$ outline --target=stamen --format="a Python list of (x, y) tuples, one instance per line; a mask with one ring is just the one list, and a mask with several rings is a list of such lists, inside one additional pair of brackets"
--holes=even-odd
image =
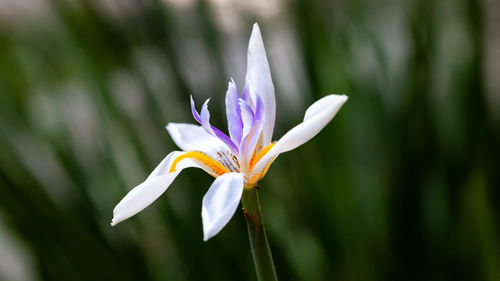
[(217, 176), (219, 176), (230, 172), (228, 169), (212, 158), (206, 154), (198, 151), (189, 151), (177, 157), (173, 162), (169, 171), (169, 173), (171, 172), (175, 172), (177, 164), (184, 159), (189, 158), (201, 163), (211, 169), (213, 173)]
[(276, 142), (272, 142), (261, 150), (260, 150), (258, 154), (256, 154), (254, 153), (251, 159), (250, 164), (250, 170), (252, 170), (254, 165), (272, 148)]
[(235, 171), (239, 172), (240, 167), (237, 159), (232, 153), (229, 153), (229, 156), (228, 154), (224, 154), (226, 158), (230, 165), (230, 169), (233, 171)]
[(219, 151), (218, 153), (217, 151), (218, 157), (218, 158), (227, 169), (233, 172), (239, 172), (239, 167), (237, 168), (236, 169), (235, 164), (233, 161), (237, 160), (233, 157), (234, 158), (229, 158), (228, 153), (232, 156), (233, 156), (230, 152), (226, 152), (226, 153)]
[(231, 152), (231, 157), (233, 161), (237, 166), (238, 170), (240, 169), (240, 165), (236, 157), (237, 156), (234, 156)]

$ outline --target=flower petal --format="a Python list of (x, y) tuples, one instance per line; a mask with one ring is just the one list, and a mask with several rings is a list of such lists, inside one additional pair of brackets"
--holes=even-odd
[(254, 24), (249, 43), (247, 58), (247, 65), (246, 82), (252, 100), (256, 102), (256, 97), (259, 95), (263, 102), (265, 113), (265, 122), (262, 134), (263, 134), (263, 146), (271, 143), (275, 120), (275, 113), (276, 109), (274, 88), (263, 42), (258, 24)]
[(204, 103), (202, 106), (200, 114), (201, 122), (201, 126), (209, 133), (213, 135), (215, 135), (215, 134), (210, 123), (210, 113), (208, 109), (208, 104), (210, 100), (210, 98), (208, 98)]
[(252, 109), (253, 111), (253, 105), (254, 103), (250, 95), (248, 88), (248, 84), (246, 84), (243, 91), (241, 98), (242, 99), (248, 104), (252, 107)]
[(241, 159), (240, 164), (240, 171), (247, 171), (249, 168), (250, 160), (254, 152), (256, 146), (259, 140), (264, 123), (263, 119), (258, 121), (254, 123), (254, 125), (249, 133), (242, 141), (240, 145), (240, 155)]
[(239, 103), (241, 110), (241, 114), (243, 126), (242, 138), (245, 138), (251, 130), (253, 126), (254, 122), (254, 113), (252, 109), (248, 103), (244, 100), (243, 99), (239, 99)]
[(224, 133), (218, 129), (214, 126), (210, 125), (210, 114), (208, 108), (208, 103), (210, 99), (207, 99), (203, 105), (201, 111), (201, 115), (196, 111), (194, 102), (191, 95), (191, 110), (194, 117), (207, 132), (212, 135), (218, 138), (228, 146), (233, 153), (238, 153), (238, 149), (235, 143)]
[[(245, 133), (243, 138), (239, 146), (240, 172), (247, 172), (250, 167), (250, 161), (257, 145), (262, 147), (262, 142), (261, 133), (265, 123), (265, 119), (262, 101), (260, 97), (257, 97), (257, 102), (255, 112), (251, 112), (252, 116), (251, 120), (246, 121), (244, 128)], [(243, 112), (250, 110), (247, 103), (242, 99), (240, 99), (241, 108)], [(246, 124), (252, 121), (252, 125)]]
[(202, 123), (201, 118), (199, 114), (196, 109), (194, 101), (192, 97), (193, 96), (190, 96), (190, 100), (191, 110), (193, 116), (197, 122), (201, 124)]
[(253, 171), (259, 171), (266, 167), (269, 161), (270, 161), (279, 154), (285, 152), (292, 150), (308, 141), (323, 129), (333, 118), (347, 99), (347, 96), (343, 95), (329, 95), (317, 101), (308, 108), (305, 114), (304, 121), (287, 132), (254, 166)]
[(113, 226), (122, 221), (136, 214), (148, 206), (158, 198), (162, 194), (163, 194), (182, 169), (190, 167), (199, 167), (199, 165), (188, 159), (182, 161), (177, 167), (176, 172), (168, 173), (173, 160), (184, 153), (179, 151), (174, 151), (167, 155), (144, 182), (140, 184), (130, 191), (116, 206), (113, 211), (113, 218), (111, 224)]
[(203, 152), (216, 159), (217, 157), (217, 152), (227, 150), (227, 146), (219, 139), (209, 134), (203, 127), (196, 125), (192, 124), (180, 123), (169, 123), (166, 128), (170, 135), (176, 145), (184, 151), (199, 151)]
[(203, 198), (202, 207), (202, 214), (204, 237), (204, 241), (206, 241), (220, 232), (220, 231), (229, 221), (234, 214), (240, 202), (243, 190), (244, 180), (244, 175), (240, 173), (226, 173), (215, 180)]
[(228, 89), (226, 93), (226, 97), (225, 101), (226, 107), (226, 112), (228, 124), (228, 129), (230, 136), (231, 140), (236, 144), (240, 143), (242, 138), (243, 124), (241, 117), (241, 111), (239, 103), (239, 94), (236, 85), (232, 79), (231, 80), (228, 85)]
[(254, 118), (254, 122), (263, 121), (265, 120), (265, 110), (262, 99), (259, 97), (257, 97), (256, 108), (255, 107)]

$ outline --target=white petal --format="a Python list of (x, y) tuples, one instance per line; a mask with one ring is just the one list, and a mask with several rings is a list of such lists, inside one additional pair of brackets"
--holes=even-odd
[(271, 159), (281, 153), (292, 150), (308, 141), (321, 131), (333, 118), (347, 99), (347, 96), (343, 95), (329, 95), (317, 101), (308, 108), (305, 114), (304, 121), (287, 132), (269, 151), (254, 167), (253, 171), (259, 171), (264, 168)]
[(204, 128), (200, 126), (192, 124), (178, 123), (169, 123), (166, 127), (171, 137), (177, 146), (184, 151), (199, 151), (203, 152), (216, 159), (218, 151), (223, 151), (227, 150), (227, 146), (219, 139), (213, 136), (206, 132)]
[(226, 173), (215, 180), (203, 198), (202, 207), (202, 216), (204, 235), (204, 241), (206, 241), (217, 234), (229, 221), (234, 214), (240, 202), (243, 190), (244, 180), (244, 175), (240, 173)]
[(174, 151), (167, 155), (161, 163), (159, 164), (145, 181), (134, 188), (120, 201), (113, 211), (113, 218), (111, 224), (113, 226), (122, 221), (136, 214), (148, 206), (158, 198), (162, 194), (163, 194), (182, 169), (189, 167), (199, 167), (197, 164), (189, 159), (185, 159), (179, 162), (175, 172), (169, 173), (168, 172), (174, 159), (184, 152)]
[(249, 42), (247, 58), (247, 65), (246, 82), (250, 92), (253, 101), (257, 101), (256, 96), (260, 96), (263, 102), (265, 113), (265, 123), (262, 134), (263, 138), (263, 144), (266, 145), (271, 142), (274, 127), (276, 106), (275, 103), (275, 96), (273, 83), (271, 77), (269, 65), (267, 60), (266, 53), (258, 24), (254, 24), (251, 36)]

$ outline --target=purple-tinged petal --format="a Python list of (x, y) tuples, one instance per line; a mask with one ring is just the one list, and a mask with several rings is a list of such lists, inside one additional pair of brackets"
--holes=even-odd
[(195, 107), (195, 104), (193, 99), (192, 96), (190, 96), (191, 110), (193, 116), (197, 122), (201, 124), (201, 118)]
[(208, 103), (210, 100), (211, 99), (207, 99), (204, 103), (201, 110), (200, 114), (201, 124), (203, 128), (213, 135), (214, 133), (212, 129), (209, 120), (210, 122), (210, 114), (208, 108)]
[(254, 123), (254, 113), (252, 109), (248, 103), (242, 99), (239, 99), (239, 103), (241, 110), (241, 115), (243, 126), (243, 132), (242, 137), (245, 138), (248, 134), (252, 128)]
[(211, 128), (215, 134), (215, 136), (219, 138), (222, 141), (230, 148), (233, 153), (237, 154), (239, 150), (238, 149), (238, 148), (228, 136), (224, 133), (215, 127), (213, 126), (211, 126)]
[(246, 84), (243, 91), (241, 99), (243, 99), (252, 109), (253, 111), (255, 108), (254, 103), (252, 98), (250, 94), (249, 87), (249, 86), (250, 85)]
[(226, 112), (228, 124), (228, 129), (232, 142), (238, 144), (241, 142), (243, 130), (243, 123), (241, 117), (241, 111), (239, 103), (239, 95), (237, 87), (232, 78), (228, 85), (228, 89), (226, 93), (226, 97), (225, 101), (226, 105)]
[(254, 116), (254, 122), (260, 121), (260, 120), (264, 121), (265, 119), (265, 112), (263, 102), (259, 95), (258, 97), (257, 95), (257, 99), (256, 106)]
[(245, 140), (240, 143), (240, 155), (245, 155), (249, 160), (257, 146), (263, 146), (261, 135), (262, 130), (265, 124), (265, 115), (263, 103), (260, 97), (258, 95), (257, 98), (256, 107), (254, 115), (254, 121), (250, 133), (246, 136)]
[(230, 149), (234, 153), (238, 153), (238, 148), (232, 140), (225, 134), (214, 126), (210, 125), (210, 114), (208, 108), (208, 103), (210, 99), (207, 99), (203, 105), (200, 114), (198, 114), (195, 108), (194, 102), (191, 97), (191, 104), (192, 112), (194, 117), (209, 134), (218, 138), (226, 144)]
[(264, 124), (264, 120), (259, 120), (254, 123), (254, 125), (247, 136), (243, 139), (240, 145), (240, 155), (243, 159), (243, 163), (247, 164), (249, 163), (261, 134)]

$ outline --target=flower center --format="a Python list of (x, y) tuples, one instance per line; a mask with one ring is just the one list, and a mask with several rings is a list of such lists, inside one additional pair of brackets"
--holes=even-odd
[[(189, 151), (179, 156), (173, 161), (169, 172), (175, 172), (178, 164), (185, 159), (191, 159), (201, 166), (204, 170), (215, 178), (226, 173), (235, 172), (240, 172), (240, 164), (237, 157), (232, 153), (228, 151), (217, 151), (217, 160), (204, 153), (199, 151)], [(256, 163), (273, 147), (275, 143), (271, 143), (257, 152), (257, 148), (254, 152), (248, 166), (249, 170), (245, 174), (245, 184), (248, 186), (254, 186), (258, 181), (264, 177), (273, 161), (274, 157), (261, 171), (252, 171)]]
[(200, 165), (205, 167), (207, 172), (213, 176), (216, 177), (226, 173), (231, 172), (227, 168), (206, 154), (202, 152), (196, 151), (189, 151), (177, 157), (173, 162), (169, 171), (169, 173), (176, 171), (177, 164), (181, 161), (185, 159), (191, 159), (195, 161)]
[(239, 163), (237, 159), (231, 152), (217, 151), (217, 160), (202, 152), (198, 151), (189, 151), (179, 156), (173, 161), (169, 172), (175, 172), (177, 166), (179, 162), (185, 159), (191, 159), (204, 168), (205, 171), (214, 177), (217, 177), (226, 173), (233, 172), (239, 172)]

